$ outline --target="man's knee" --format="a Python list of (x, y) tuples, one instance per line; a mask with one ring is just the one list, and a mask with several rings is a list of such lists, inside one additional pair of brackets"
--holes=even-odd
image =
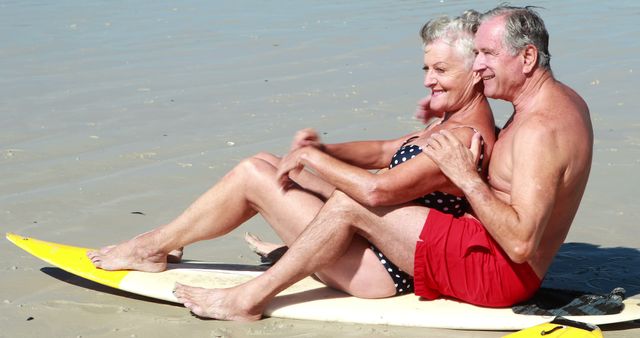
[(342, 219), (352, 219), (358, 215), (363, 208), (358, 202), (345, 193), (339, 190), (335, 190), (326, 203), (326, 207), (330, 208), (333, 213), (337, 214), (336, 216)]
[(340, 206), (348, 209), (353, 207), (357, 205), (359, 205), (358, 202), (345, 193), (341, 191), (336, 189), (329, 198), (330, 201), (337, 206)]

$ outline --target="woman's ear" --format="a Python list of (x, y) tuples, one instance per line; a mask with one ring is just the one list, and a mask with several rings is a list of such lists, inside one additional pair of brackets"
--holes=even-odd
[(531, 73), (535, 68), (538, 62), (538, 49), (534, 45), (530, 44), (524, 48), (522, 52), (523, 68), (523, 73), (527, 74)]

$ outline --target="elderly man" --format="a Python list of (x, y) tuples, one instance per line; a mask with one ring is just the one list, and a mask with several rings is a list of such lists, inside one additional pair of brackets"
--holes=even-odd
[[(593, 138), (588, 107), (578, 94), (554, 78), (549, 65), (548, 34), (540, 17), (532, 9), (502, 6), (484, 14), (475, 39), (476, 58), (473, 69), (481, 75), (486, 96), (513, 102), (514, 113), (499, 134), (489, 167), (489, 180), (485, 182), (475, 168), (480, 146), (479, 137), (475, 137), (469, 149), (450, 132), (444, 130), (430, 137), (423, 152), (435, 162), (446, 176), (462, 190), (473, 208), (473, 213), (457, 218), (431, 209), (416, 245), (414, 271), (416, 294), (431, 299), (442, 295), (485, 306), (506, 306), (524, 300), (535, 292), (568, 232), (586, 186), (591, 164)], [(235, 288), (220, 290), (210, 290), (178, 285), (175, 292), (178, 298), (196, 314), (222, 319), (246, 320), (259, 319), (267, 303), (281, 291), (295, 282), (329, 265), (339, 257), (357, 232), (367, 238), (375, 237), (377, 222), (368, 222), (377, 215), (337, 190), (323, 209), (278, 262), (261, 276)]]
[(513, 263), (530, 266), (537, 277), (542, 279), (565, 238), (575, 215), (586, 186), (590, 170), (593, 144), (593, 133), (587, 105), (576, 92), (554, 78), (550, 68), (550, 55), (548, 51), (548, 34), (540, 17), (529, 8), (501, 6), (484, 14), (475, 38), (476, 56), (474, 68), (482, 76), (485, 96), (512, 102), (514, 112), (498, 136), (490, 164), (488, 183), (468, 169), (471, 153), (446, 131), (431, 138), (425, 153), (434, 160), (449, 179), (462, 189), (472, 206), (477, 219), (484, 227), (492, 239)]

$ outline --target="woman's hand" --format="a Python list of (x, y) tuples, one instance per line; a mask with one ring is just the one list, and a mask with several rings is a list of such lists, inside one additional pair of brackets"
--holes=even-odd
[(323, 146), (320, 140), (319, 136), (315, 130), (311, 128), (307, 128), (298, 131), (294, 136), (291, 146), (290, 151), (291, 152), (303, 147), (310, 146), (322, 150)]
[(289, 188), (293, 183), (289, 175), (297, 176), (303, 168), (304, 170), (304, 166), (301, 162), (301, 156), (305, 149), (304, 147), (301, 147), (291, 151), (280, 160), (276, 174), (276, 180), (281, 187), (281, 188), (285, 190)]
[(425, 124), (433, 118), (439, 118), (444, 116), (444, 112), (438, 112), (431, 110), (430, 105), (431, 95), (427, 96), (419, 101), (417, 109), (415, 113), (415, 117), (423, 123)]

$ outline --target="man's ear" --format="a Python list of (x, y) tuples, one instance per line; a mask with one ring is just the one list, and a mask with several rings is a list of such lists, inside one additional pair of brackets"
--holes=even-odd
[(522, 53), (523, 67), (523, 73), (527, 74), (531, 73), (537, 64), (538, 62), (538, 49), (534, 45), (528, 44), (524, 49), (521, 53)]

